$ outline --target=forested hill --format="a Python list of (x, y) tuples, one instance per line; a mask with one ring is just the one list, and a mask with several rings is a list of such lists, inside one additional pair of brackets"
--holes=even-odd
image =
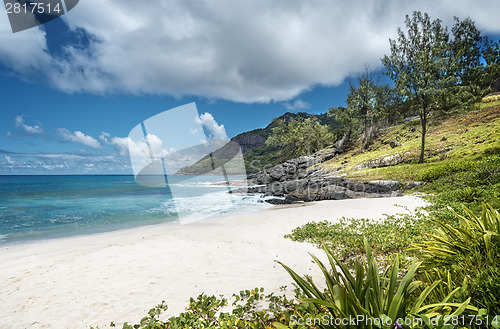
[[(266, 145), (266, 141), (270, 135), (272, 130), (280, 121), (288, 123), (294, 119), (301, 119), (314, 118), (321, 124), (329, 127), (332, 132), (341, 128), (341, 124), (333, 117), (326, 113), (320, 114), (310, 114), (302, 112), (296, 113), (287, 112), (274, 120), (264, 128), (256, 129), (242, 133), (232, 138), (230, 143), (213, 153), (214, 158), (221, 159), (228, 159), (234, 156), (236, 150), (235, 145), (239, 145), (243, 153), (246, 167), (247, 173), (253, 173), (275, 165), (281, 163), (294, 157), (292, 149), (280, 146), (272, 146)], [(177, 174), (199, 174), (207, 172), (211, 166), (208, 157), (204, 157), (194, 165), (182, 168)]]

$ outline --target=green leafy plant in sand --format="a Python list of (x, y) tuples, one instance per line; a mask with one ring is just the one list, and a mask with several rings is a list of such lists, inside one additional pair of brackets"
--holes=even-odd
[[(326, 267), (318, 258), (312, 256), (315, 262), (323, 273), (327, 287), (323, 292), (319, 289), (310, 277), (303, 278), (286, 265), (280, 263), (291, 276), (307, 297), (303, 301), (313, 303), (320, 312), (325, 307), (333, 318), (356, 318), (360, 316), (373, 319), (385, 319), (384, 323), (391, 323), (391, 325), (379, 326), (374, 325), (368, 321), (362, 321), (352, 325), (335, 324), (331, 322), (327, 325), (318, 325), (321, 328), (403, 328), (401, 323), (396, 324), (398, 319), (415, 318), (423, 319), (420, 327), (432, 327), (430, 320), (438, 316), (458, 316), (465, 312), (479, 313), (478, 309), (470, 305), (470, 298), (461, 303), (452, 303), (448, 301), (460, 290), (457, 288), (451, 292), (440, 302), (427, 304), (426, 299), (433, 290), (441, 284), (441, 279), (427, 285), (423, 282), (414, 279), (415, 274), (421, 263), (414, 260), (410, 268), (402, 278), (398, 278), (399, 268), (399, 260), (397, 256), (392, 265), (381, 274), (366, 239), (364, 239), (366, 262), (362, 264), (357, 264), (352, 272), (340, 261), (329, 247), (323, 246), (331, 268)], [(434, 326), (438, 328), (445, 327), (441, 321), (441, 326)], [(415, 293), (421, 289), (419, 294)]]
[[(291, 314), (310, 314), (315, 317), (318, 312), (312, 304), (298, 301), (304, 297), (300, 289), (295, 289), (296, 299), (288, 299), (285, 294), (279, 296), (272, 293), (265, 296), (263, 288), (255, 288), (241, 291), (237, 294), (233, 294), (233, 303), (228, 306), (228, 300), (222, 296), (209, 296), (202, 294), (195, 299), (191, 298), (186, 311), (165, 321), (160, 320), (160, 314), (169, 308), (164, 302), (151, 309), (145, 317), (137, 324), (124, 324), (122, 329), (169, 329), (198, 328), (231, 329), (235, 328), (248, 329), (274, 329), (273, 322), (280, 321), (286, 324), (290, 322)], [(221, 310), (225, 307), (232, 307), (231, 311), (225, 312)], [(296, 326), (293, 328), (302, 329), (307, 328), (304, 326)], [(262, 307), (262, 303), (268, 303), (267, 309)], [(282, 286), (280, 290), (285, 291), (286, 286)], [(111, 322), (112, 327), (117, 326)]]
[(330, 247), (338, 257), (344, 261), (357, 258), (365, 253), (364, 238), (367, 237), (367, 242), (375, 254), (380, 257), (378, 261), (385, 262), (392, 261), (395, 254), (405, 254), (406, 250), (413, 244), (422, 241), (427, 233), (436, 227), (435, 223), (427, 219), (424, 213), (418, 212), (414, 214), (403, 214), (391, 216), (386, 215), (383, 219), (376, 221), (364, 218), (360, 219), (347, 218), (343, 217), (336, 222), (323, 221), (319, 222), (310, 222), (293, 230), (291, 234), (285, 235), (285, 238), (289, 238), (295, 241), (306, 242), (310, 242), (319, 246), (324, 244)]
[(486, 308), (489, 314), (500, 314), (500, 261), (500, 213), (491, 206), (483, 203), (481, 212), (476, 214), (468, 208), (464, 206), (465, 215), (455, 214), (460, 223), (456, 226), (438, 220), (434, 220), (439, 227), (435, 234), (431, 235), (429, 240), (424, 241), (416, 245), (421, 252), (426, 267), (435, 269), (448, 270), (454, 279), (455, 284), (460, 285), (464, 281), (467, 285), (467, 292), (477, 306)]

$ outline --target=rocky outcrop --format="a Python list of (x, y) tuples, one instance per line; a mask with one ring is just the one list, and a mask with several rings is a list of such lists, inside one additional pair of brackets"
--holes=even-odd
[(338, 200), (356, 198), (366, 198), (396, 196), (402, 196), (404, 190), (418, 186), (420, 182), (406, 182), (402, 184), (397, 181), (389, 181), (385, 180), (362, 182), (340, 177), (314, 177), (316, 178), (300, 179), (280, 182), (276, 181), (269, 184), (250, 187), (247, 189), (234, 190), (233, 193), (241, 192), (256, 193), (261, 193), (267, 196), (284, 197), (287, 202), (302, 201)]
[(255, 174), (248, 176), (249, 181), (254, 185), (271, 184), (278, 182), (290, 181), (299, 179), (300, 180), (309, 177), (318, 176), (322, 174), (322, 171), (318, 169), (311, 169), (310, 167), (319, 162), (318, 157), (310, 157), (305, 156), (290, 160), (266, 170), (264, 170)]
[(404, 193), (399, 187), (399, 183), (395, 181), (362, 182), (345, 179), (339, 178), (341, 179), (333, 179), (314, 181), (310, 181), (302, 187), (297, 189), (291, 193), (286, 195), (285, 199), (309, 201), (332, 200), (336, 200), (356, 198), (370, 198), (388, 196), (400, 196)]
[[(347, 178), (326, 176), (328, 173), (315, 165), (332, 158), (336, 155), (335, 148), (331, 150), (310, 156), (305, 156), (290, 160), (266, 170), (247, 176), (250, 187), (233, 190), (233, 193), (243, 192), (252, 193), (260, 193), (268, 197), (276, 197), (265, 201), (274, 204), (285, 204), (300, 201), (337, 200), (355, 198), (399, 196), (403, 194), (404, 190), (413, 188), (420, 185), (420, 182), (401, 182), (389, 180), (381, 180), (365, 182), (352, 180)], [(396, 155), (371, 160), (359, 165), (358, 169), (394, 165), (400, 163), (404, 160), (404, 155)]]

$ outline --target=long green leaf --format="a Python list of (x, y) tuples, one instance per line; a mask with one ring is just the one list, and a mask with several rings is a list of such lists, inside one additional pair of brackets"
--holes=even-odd
[[(461, 303), (434, 303), (436, 304), (431, 304), (423, 306), (416, 312), (419, 313), (420, 313), (424, 311), (425, 310), (431, 309), (437, 307), (459, 307), (463, 304)], [(478, 311), (478, 308), (470, 305), (466, 305), (465, 309), (476, 312)]]
[(389, 308), (388, 315), (394, 323), (396, 318), (401, 310), (401, 308), (404, 304), (404, 300), (406, 297), (406, 289), (413, 279), (416, 271), (421, 263), (414, 260), (409, 270), (403, 278), (400, 283), (397, 291), (395, 295)]
[(439, 285), (442, 281), (443, 280), (438, 280), (431, 284), (430, 286), (426, 287), (415, 301), (411, 309), (411, 313), (416, 313), (430, 293), (434, 290), (435, 287)]

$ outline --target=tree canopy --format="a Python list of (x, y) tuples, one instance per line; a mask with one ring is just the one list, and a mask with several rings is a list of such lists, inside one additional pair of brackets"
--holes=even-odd
[(406, 32), (399, 28), (397, 40), (390, 40), (390, 55), (386, 55), (382, 60), (389, 76), (393, 79), (395, 87), (404, 100), (408, 100), (411, 108), (419, 116), (422, 130), (421, 147), (419, 162), (424, 162), (425, 140), (429, 113), (443, 105), (444, 95), (449, 87), (456, 83), (453, 71), (454, 66), (450, 55), (449, 36), (447, 29), (443, 27), (439, 19), (431, 20), (428, 14), (414, 11), (413, 16), (406, 16)]
[(328, 112), (343, 124), (346, 138), (362, 136), (362, 147), (369, 145), (376, 132), (381, 124), (386, 124), (390, 114), (391, 106), (395, 97), (392, 92), (392, 88), (386, 84), (380, 84), (374, 71), (370, 71), (367, 66), (364, 72), (356, 74), (351, 80), (349, 84), (349, 91), (346, 102), (348, 107), (332, 107)]
[(271, 131), (270, 135), (266, 141), (266, 145), (274, 145), (290, 147), (292, 150), (295, 156), (299, 156), (313, 153), (322, 148), (332, 143), (332, 134), (328, 126), (320, 124), (316, 118), (312, 117), (304, 119), (299, 117), (291, 120), (288, 124), (283, 120), (277, 120), (276, 125)]

